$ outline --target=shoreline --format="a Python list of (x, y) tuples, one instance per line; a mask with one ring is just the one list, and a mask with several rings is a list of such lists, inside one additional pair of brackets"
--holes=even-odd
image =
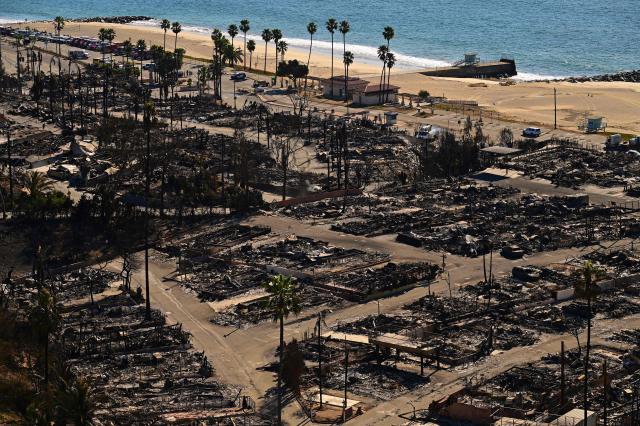
[[(534, 81), (516, 81), (512, 86), (502, 86), (498, 80), (460, 79), (425, 76), (414, 70), (404, 70), (397, 67), (392, 69), (391, 83), (400, 87), (400, 93), (415, 94), (425, 89), (434, 96), (442, 96), (455, 100), (468, 100), (477, 102), (481, 108), (512, 121), (554, 127), (553, 90), (557, 89), (558, 115), (558, 127), (577, 131), (577, 122), (586, 115), (603, 115), (608, 122), (608, 131), (640, 135), (640, 119), (635, 112), (640, 108), (640, 83), (594, 81), (580, 82), (542, 80)], [(116, 42), (130, 38), (134, 43), (139, 39), (145, 39), (148, 46), (155, 44), (162, 46), (164, 33), (160, 28), (150, 25), (121, 24), (69, 21), (61, 33), (73, 36), (87, 36), (96, 37), (99, 29), (106, 26), (111, 27), (116, 31)], [(208, 59), (211, 55), (212, 44), (209, 34), (182, 31), (178, 38), (178, 47), (185, 48), (187, 56)], [(350, 68), (350, 75), (366, 79), (373, 84), (378, 84), (382, 63), (373, 65), (363, 61), (356, 55), (355, 62)], [(315, 40), (310, 67), (310, 75), (321, 78), (329, 77), (331, 73), (331, 56), (317, 51)], [(264, 67), (264, 43), (260, 40), (256, 45), (252, 63), (254, 70), (262, 71)], [(298, 59), (306, 64), (309, 50), (290, 46), (284, 59)], [(17, 27), (29, 27), (52, 33), (53, 28), (50, 21), (19, 23)], [(334, 75), (342, 75), (342, 64), (339, 58), (343, 47), (337, 42), (334, 63)], [(273, 43), (269, 43), (267, 70), (273, 72), (275, 51)], [(167, 49), (172, 50), (174, 41), (174, 34), (167, 31)], [(243, 44), (243, 35), (235, 37), (235, 45), (240, 48)]]
[[(94, 24), (104, 26), (110, 26), (123, 25), (132, 27), (136, 30), (159, 30), (160, 20), (150, 16), (106, 16), (102, 17), (90, 17), (69, 19), (63, 33), (64, 35), (70, 24)], [(396, 56), (396, 65), (393, 71), (401, 73), (415, 72), (453, 66), (453, 62), (446, 60), (415, 56), (398, 51), (397, 46), (392, 46), (392, 51)], [(361, 71), (362, 67), (366, 67), (364, 74), (370, 74), (372, 70), (368, 67), (381, 69), (381, 64), (377, 56), (377, 48), (373, 46), (347, 43), (346, 48), (354, 54), (355, 61), (351, 68), (355, 71)], [(293, 58), (307, 63), (307, 59), (309, 42), (308, 38), (285, 37), (282, 39), (290, 45), (286, 57), (293, 53)], [(517, 81), (533, 81), (562, 80), (571, 76), (544, 74), (524, 71), (511, 78)], [(6, 20), (0, 19), (2, 25), (30, 26), (40, 29), (43, 24), (46, 31), (52, 31), (51, 21), (39, 19), (10, 22)], [(213, 28), (186, 24), (182, 28), (181, 37), (187, 34), (203, 36), (208, 39)], [(313, 39), (313, 56), (318, 55), (331, 58), (331, 43), (325, 40)], [(257, 46), (256, 53), (264, 51), (264, 42), (259, 34), (249, 32), (246, 40), (254, 40)], [(340, 65), (342, 56), (342, 44), (338, 33), (334, 45), (335, 62)], [(244, 39), (242, 33), (237, 36), (236, 40)], [(168, 30), (168, 38), (173, 36), (172, 32)], [(274, 46), (270, 43), (270, 49), (272, 52)], [(138, 17), (143, 20), (130, 19)], [(125, 23), (118, 22), (126, 19)], [(319, 77), (326, 77), (322, 73)], [(311, 66), (312, 72), (315, 67)], [(259, 53), (263, 58), (263, 53)]]

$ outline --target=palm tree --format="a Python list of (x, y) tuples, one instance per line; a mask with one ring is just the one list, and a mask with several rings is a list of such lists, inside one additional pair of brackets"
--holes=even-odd
[[(288, 45), (284, 40), (280, 40), (277, 44), (276, 48), (276, 52), (280, 53), (281, 55), (281, 62), (285, 63), (284, 62), (284, 56), (288, 49)], [(281, 88), (282, 86), (282, 75), (281, 77)], [(277, 74), (277, 68), (276, 70), (276, 76)]]
[[(378, 58), (382, 61), (382, 70), (380, 78), (380, 84), (379, 82), (380, 87), (382, 87), (384, 80), (384, 76), (386, 68), (386, 63), (388, 51), (388, 47), (385, 45), (380, 45), (377, 50), (377, 54)], [(379, 102), (381, 102), (381, 94), (379, 94)]]
[(44, 381), (47, 384), (49, 380), (49, 343), (51, 334), (55, 331), (59, 323), (59, 318), (55, 301), (49, 291), (45, 288), (40, 288), (35, 298), (35, 302), (29, 313), (29, 322), (39, 341), (43, 345)]
[(33, 171), (26, 174), (23, 184), (31, 198), (35, 198), (42, 195), (46, 192), (52, 189), (52, 182), (47, 178), (45, 174), (37, 171)]
[(354, 60), (354, 56), (352, 52), (348, 51), (347, 50), (344, 54), (343, 61), (345, 69), (345, 99), (348, 103), (347, 89), (347, 85), (349, 73), (349, 68), (351, 64), (353, 64)]
[(276, 74), (277, 76), (278, 60), (278, 47), (279, 43), (283, 36), (281, 31), (278, 29), (273, 29), (272, 32), (273, 40), (276, 47), (275, 66)]
[(223, 52), (223, 62), (227, 62), (229, 65), (233, 66), (233, 64), (243, 61), (242, 54), (242, 50), (239, 48), (235, 48), (230, 44), (227, 43), (224, 47)]
[[(315, 22), (310, 22), (307, 26), (307, 30), (310, 35), (310, 42), (308, 59), (307, 64), (307, 69), (309, 69), (310, 65), (310, 61), (313, 43), (313, 37), (314, 35), (317, 31), (317, 26)], [(307, 85), (307, 80), (308, 72), (306, 76), (305, 74), (305, 90)]]
[(163, 50), (166, 51), (166, 37), (167, 29), (168, 31), (171, 27), (171, 24), (169, 20), (167, 19), (163, 19), (161, 22), (160, 26), (164, 33), (163, 40)]
[(146, 45), (146, 41), (143, 39), (139, 39), (136, 44), (136, 48), (138, 51), (139, 56), (140, 60), (140, 82), (142, 82), (143, 68), (143, 63), (142, 65), (144, 55), (143, 54), (146, 50), (147, 46)]
[(327, 30), (330, 32), (331, 36), (331, 94), (333, 97), (334, 71), (334, 34), (338, 27), (338, 24), (335, 18), (331, 18), (327, 20), (326, 25)]
[(110, 59), (112, 59), (112, 54), (111, 47), (112, 43), (116, 36), (116, 33), (114, 29), (110, 28), (108, 28), (106, 32), (106, 39), (109, 43), (110, 51)]
[(92, 424), (93, 415), (96, 408), (94, 401), (94, 390), (87, 381), (81, 378), (77, 378), (73, 381), (69, 380), (65, 380), (60, 378), (61, 387), (57, 393), (56, 400), (56, 404), (67, 420), (71, 420), (75, 426), (88, 426)]
[(247, 44), (247, 49), (250, 53), (249, 69), (251, 70), (252, 68), (252, 55), (256, 48), (256, 44), (254, 40), (249, 40)]
[[(390, 26), (386, 26), (383, 31), (382, 34), (387, 43), (386, 42), (387, 53), (390, 52), (390, 40), (394, 38), (395, 34), (394, 29)], [(383, 63), (381, 79), (380, 84), (381, 88), (385, 81), (385, 73), (387, 56), (385, 55)]]
[[(56, 31), (56, 35), (59, 36), (61, 31), (65, 26), (65, 21), (63, 17), (61, 16), (56, 16), (53, 23), (55, 31)], [(58, 55), (60, 55), (60, 51), (61, 45), (60, 43), (56, 43), (56, 47), (58, 51)]]
[(266, 73), (267, 54), (268, 44), (273, 38), (273, 34), (271, 30), (269, 29), (264, 29), (262, 32), (262, 38), (265, 42), (265, 47), (264, 68), (264, 72)]
[(105, 55), (104, 42), (106, 41), (107, 37), (107, 29), (105, 28), (100, 28), (98, 34), (98, 38), (101, 42), (101, 46), (102, 58), (104, 64), (105, 59)]
[(111, 28), (100, 28), (99, 30), (98, 37), (101, 42), (101, 47), (103, 59), (103, 63), (105, 59), (105, 54), (104, 43), (108, 41), (110, 46), (112, 42), (115, 38), (116, 33), (114, 32), (116, 31)]
[(584, 387), (583, 402), (585, 425), (588, 414), (588, 391), (589, 369), (589, 362), (591, 338), (592, 308), (591, 310), (592, 300), (598, 293), (598, 287), (592, 285), (602, 273), (601, 269), (597, 268), (591, 261), (586, 261), (581, 269), (582, 279), (577, 282), (575, 286), (575, 293), (576, 297), (586, 299), (587, 303), (587, 335), (586, 350), (584, 366)]
[[(234, 24), (230, 24), (232, 25), (229, 25), (227, 31), (231, 39), (231, 45), (233, 49), (234, 47), (234, 39), (238, 34), (239, 33), (238, 26)], [(235, 66), (235, 60), (232, 64), (232, 66)]]
[(348, 101), (347, 88), (348, 83), (347, 82), (348, 78), (347, 74), (348, 74), (347, 70), (346, 59), (347, 55), (346, 46), (346, 35), (350, 30), (350, 24), (346, 19), (340, 22), (339, 30), (342, 35), (343, 39), (343, 59), (345, 75), (345, 101), (349, 102)]
[(130, 40), (125, 40), (122, 45), (123, 57), (123, 64), (126, 57), (126, 63), (128, 66), (129, 61), (129, 57), (130, 57), (133, 50), (133, 46)]
[(284, 320), (292, 313), (296, 315), (301, 312), (301, 308), (296, 283), (294, 279), (280, 274), (273, 277), (263, 285), (269, 296), (266, 302), (265, 307), (272, 312), (274, 322), (279, 322), (280, 337), (279, 344), (279, 365), (277, 386), (278, 390), (277, 406), (278, 412), (278, 425), (282, 424), (281, 420), (282, 400), (282, 391), (281, 387), (282, 381), (282, 374), (284, 347)]
[(387, 79), (386, 90), (387, 88), (385, 102), (388, 102), (388, 100), (390, 81), (391, 70), (395, 64), (396, 60), (395, 56), (392, 52), (388, 52), (390, 53), (387, 53), (386, 64), (388, 70), (387, 75)]
[(178, 22), (173, 22), (171, 25), (171, 29), (172, 31), (175, 35), (174, 48), (174, 52), (176, 51), (177, 47), (178, 34), (182, 31), (181, 24)]
[(246, 62), (247, 40), (247, 34), (250, 29), (250, 23), (248, 19), (244, 19), (240, 21), (240, 31), (243, 32), (244, 36), (244, 42), (243, 59), (244, 69), (246, 69)]

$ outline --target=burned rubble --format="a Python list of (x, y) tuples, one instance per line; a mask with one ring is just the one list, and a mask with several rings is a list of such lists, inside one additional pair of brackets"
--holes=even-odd
[(66, 309), (63, 315), (63, 339), (67, 364), (75, 374), (80, 374), (92, 383), (97, 392), (96, 415), (103, 424), (116, 423), (147, 424), (151, 421), (166, 424), (174, 423), (177, 419), (190, 418), (194, 420), (212, 418), (225, 422), (234, 417), (240, 418), (247, 417), (251, 424), (260, 424), (259, 420), (252, 414), (247, 398), (240, 396), (238, 390), (216, 381), (214, 366), (206, 356), (191, 349), (190, 336), (179, 324), (169, 325), (161, 312), (153, 310), (151, 319), (145, 319), (144, 307), (136, 304), (126, 295), (109, 296), (87, 309), (87, 305), (79, 305)]
[(621, 152), (604, 153), (567, 145), (542, 150), (520, 157), (510, 165), (510, 168), (521, 171), (526, 175), (532, 178), (544, 178), (557, 185), (572, 188), (577, 188), (589, 184), (607, 188), (616, 187), (622, 187), (636, 183), (640, 172), (640, 164), (634, 156)]

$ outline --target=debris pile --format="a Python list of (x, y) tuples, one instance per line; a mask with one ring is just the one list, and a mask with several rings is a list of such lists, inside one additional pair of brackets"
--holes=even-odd
[(251, 411), (242, 410), (238, 391), (215, 380), (213, 366), (206, 356), (191, 350), (190, 337), (179, 325), (168, 325), (163, 314), (154, 310), (150, 319), (146, 319), (144, 306), (135, 304), (127, 295), (116, 295), (101, 300), (92, 308), (86, 305), (79, 305), (68, 309), (63, 315), (63, 338), (68, 365), (74, 373), (82, 376), (96, 388), (96, 415), (102, 422), (147, 424), (151, 422), (167, 423), (174, 417), (197, 415), (195, 419), (241, 417), (246, 413), (253, 421)]

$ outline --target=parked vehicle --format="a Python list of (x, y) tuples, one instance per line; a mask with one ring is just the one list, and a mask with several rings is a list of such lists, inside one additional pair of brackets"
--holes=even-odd
[(529, 128), (525, 128), (522, 134), (524, 137), (531, 138), (536, 138), (540, 136), (541, 136), (541, 130), (540, 128), (528, 127)]
[(73, 51), (69, 51), (69, 57), (74, 60), (80, 60), (89, 59), (89, 56), (87, 52), (83, 50), (71, 50)]
[(231, 75), (230, 79), (236, 81), (245, 81), (247, 77), (245, 72), (235, 72)]

